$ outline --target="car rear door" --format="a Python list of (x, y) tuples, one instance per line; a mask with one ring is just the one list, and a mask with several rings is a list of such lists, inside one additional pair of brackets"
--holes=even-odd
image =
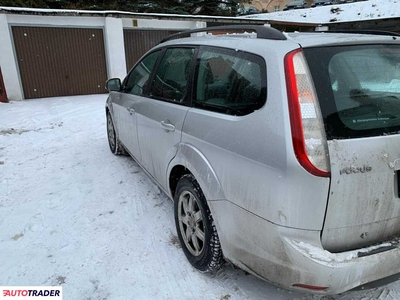
[(329, 154), (331, 169), (331, 186), (322, 237), (322, 243), (325, 249), (336, 252), (368, 246), (400, 236), (400, 191), (399, 187), (400, 165), (400, 45), (359, 45), (305, 50), (316, 87), (324, 119), (328, 141)]
[(190, 104), (190, 97), (191, 91), (189, 87), (191, 83), (192, 74), (194, 67), (196, 47), (173, 47), (166, 49), (160, 62), (152, 78), (152, 82), (149, 86), (148, 98), (141, 98), (137, 103), (135, 110), (137, 115), (138, 133), (138, 140), (140, 147), (142, 166), (165, 188), (167, 188), (167, 181), (166, 172), (168, 164), (176, 154), (181, 138), (182, 127)]

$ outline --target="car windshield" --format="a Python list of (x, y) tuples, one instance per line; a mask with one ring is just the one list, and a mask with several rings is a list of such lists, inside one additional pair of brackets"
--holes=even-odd
[(347, 46), (305, 49), (305, 53), (315, 85), (325, 123), (328, 138), (353, 138), (398, 133), (400, 129), (400, 45), (364, 45), (347, 47)]

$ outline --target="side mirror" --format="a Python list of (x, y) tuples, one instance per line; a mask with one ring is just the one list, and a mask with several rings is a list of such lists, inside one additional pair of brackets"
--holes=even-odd
[(106, 89), (109, 91), (120, 91), (121, 89), (121, 80), (118, 78), (113, 78), (108, 80), (107, 79), (106, 85)]

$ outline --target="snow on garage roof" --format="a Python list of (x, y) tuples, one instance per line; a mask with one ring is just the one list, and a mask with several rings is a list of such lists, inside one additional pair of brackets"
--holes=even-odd
[[(225, 23), (248, 24), (263, 24), (267, 23), (274, 24), (274, 23), (291, 25), (294, 23), (290, 21), (272, 21), (260, 19), (250, 19), (243, 16), (237, 17), (214, 16), (202, 15), (186, 15), (174, 14), (152, 13), (143, 13), (123, 11), (116, 11), (108, 10), (104, 11), (88, 10), (57, 9), (30, 8), (22, 7), (10, 7), (0, 6), (0, 13), (11, 14), (36, 15), (49, 16), (95, 16), (106, 17), (127, 18), (150, 19), (175, 20), (194, 21)], [(320, 24), (318, 23), (313, 23), (302, 20), (301, 26), (306, 27), (314, 27)]]
[(375, 20), (382, 19), (400, 18), (400, 0), (368, 0), (353, 3), (325, 6), (320, 7), (268, 13), (237, 17), (208, 16), (200, 15), (186, 15), (172, 14), (150, 13), (141, 13), (121, 11), (104, 11), (82, 10), (42, 9), (32, 8), (6, 7), (0, 6), (0, 13), (23, 14), (46, 15), (99, 16), (107, 16), (131, 18), (165, 19), (180, 20), (193, 20), (209, 22), (251, 23), (290, 24), (296, 24), (306, 26), (347, 22)]
[(294, 22), (297, 23), (314, 23), (325, 24), (346, 22), (359, 21), (364, 21), (380, 19), (396, 18), (400, 18), (400, 0), (369, 0), (358, 2), (345, 4), (325, 6), (320, 7), (277, 12), (247, 16), (247, 18), (269, 21)]
[[(107, 10), (104, 11), (90, 10), (56, 9), (35, 8), (17, 7), (12, 7), (0, 6), (0, 13), (13, 14), (38, 15), (51, 16), (57, 15), (58, 16), (98, 16), (105, 17), (109, 16), (123, 18), (132, 18), (155, 19), (185, 20), (201, 21), (208, 22), (218, 22), (241, 23), (249, 23), (249, 19), (242, 17), (207, 16), (203, 15), (186, 15), (174, 14), (152, 13), (143, 13), (123, 11)], [(250, 22), (257, 24), (265, 23), (261, 20), (254, 19)]]

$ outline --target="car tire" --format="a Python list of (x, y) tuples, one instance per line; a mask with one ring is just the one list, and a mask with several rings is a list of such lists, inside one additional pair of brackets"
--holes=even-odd
[(107, 134), (109, 146), (112, 153), (116, 155), (128, 155), (128, 153), (127, 152), (118, 139), (116, 133), (113, 120), (110, 113), (108, 111), (107, 114)]
[(178, 236), (183, 250), (187, 258), (193, 267), (203, 272), (213, 272), (219, 269), (224, 263), (222, 252), (216, 228), (208, 205), (200, 187), (192, 174), (186, 174), (178, 182), (174, 199), (174, 204), (175, 222)]

